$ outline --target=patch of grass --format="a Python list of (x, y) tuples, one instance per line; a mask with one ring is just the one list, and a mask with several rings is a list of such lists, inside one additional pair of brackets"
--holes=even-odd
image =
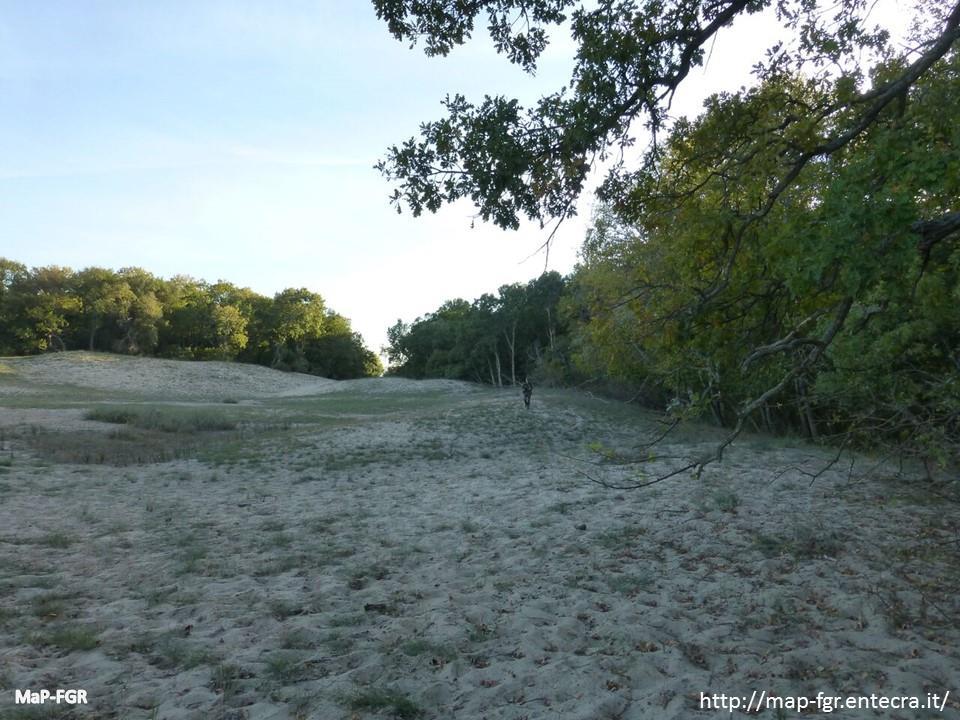
[(626, 525), (620, 528), (608, 530), (595, 537), (600, 546), (608, 550), (622, 550), (630, 547), (635, 544), (636, 540), (646, 534), (647, 530), (644, 526)]
[(169, 670), (178, 668), (187, 670), (215, 662), (219, 659), (215, 654), (205, 649), (197, 647), (188, 641), (168, 635), (160, 639), (152, 649), (144, 653), (152, 664), (161, 669)]
[(142, 592), (140, 596), (150, 607), (156, 606), (166, 602), (180, 589), (175, 585), (156, 588)]
[(183, 550), (178, 557), (180, 564), (177, 574), (193, 574), (198, 572), (201, 566), (201, 561), (207, 557), (208, 550), (205, 546), (198, 543), (191, 542), (186, 544)]
[(258, 577), (265, 577), (278, 575), (295, 570), (299, 570), (306, 567), (312, 567), (316, 565), (316, 561), (305, 555), (300, 553), (291, 553), (278, 558), (272, 557), (260, 567), (254, 571), (254, 575)]
[(402, 720), (411, 720), (420, 717), (424, 714), (423, 710), (407, 697), (399, 693), (384, 689), (371, 688), (357, 693), (348, 699), (348, 704), (351, 709), (357, 711), (373, 711), (390, 710), (393, 716)]
[(734, 492), (729, 490), (719, 490), (713, 494), (712, 499), (717, 508), (724, 512), (735, 513), (741, 502), (740, 497)]
[(356, 613), (354, 614), (347, 614), (335, 616), (329, 619), (328, 622), (329, 627), (354, 627), (364, 624), (366, 620), (366, 616), (363, 614)]
[(825, 557), (836, 557), (843, 551), (843, 539), (841, 535), (833, 530), (818, 526), (798, 526), (790, 533), (770, 535), (759, 533), (754, 537), (753, 543), (756, 548), (767, 557), (775, 557), (788, 554), (798, 560), (807, 560)]
[(107, 434), (101, 432), (85, 431), (63, 432), (39, 429), (24, 438), (33, 450), (46, 462), (91, 465), (127, 466), (166, 462), (188, 455), (197, 445), (192, 439), (178, 438), (168, 434), (126, 429)]
[(457, 656), (457, 652), (454, 647), (446, 645), (441, 645), (418, 639), (405, 642), (400, 645), (400, 649), (403, 654), (409, 657), (415, 657), (427, 655), (433, 658), (437, 658), (446, 662), (452, 662)]
[(334, 532), (334, 526), (340, 517), (331, 515), (319, 515), (305, 522), (306, 529), (311, 533), (322, 534), (326, 534)]
[(483, 623), (472, 623), (468, 637), (469, 641), (472, 643), (482, 643), (492, 638), (495, 633), (494, 629)]
[(88, 651), (97, 647), (99, 643), (97, 633), (90, 627), (79, 625), (70, 626), (64, 625), (52, 628), (45, 633), (35, 635), (31, 638), (34, 645), (51, 646), (68, 652), (83, 651)]
[(61, 549), (65, 549), (69, 547), (75, 542), (74, 538), (60, 531), (56, 531), (45, 536), (38, 541), (38, 544), (53, 548)]
[(335, 654), (345, 654), (353, 649), (354, 643), (352, 638), (343, 636), (338, 631), (327, 635), (323, 640), (323, 644), (327, 647)]
[(608, 577), (606, 582), (611, 591), (630, 596), (650, 586), (652, 579), (650, 575), (643, 574), (639, 575), (629, 574), (619, 574)]
[(294, 652), (279, 652), (271, 655), (267, 660), (265, 670), (268, 677), (280, 685), (288, 685), (304, 679), (306, 667), (300, 655)]
[(146, 430), (155, 430), (163, 432), (187, 434), (188, 433), (226, 431), (237, 429), (239, 421), (223, 412), (204, 409), (176, 407), (107, 406), (92, 409), (83, 416), (86, 420), (117, 424), (126, 424)]
[(288, 534), (277, 532), (272, 534), (268, 541), (271, 546), (278, 548), (289, 548), (293, 543), (293, 537)]
[(313, 634), (302, 628), (290, 630), (284, 632), (280, 639), (280, 646), (285, 649), (302, 650), (312, 649), (316, 644)]
[(283, 621), (289, 617), (299, 615), (304, 613), (304, 606), (300, 603), (277, 599), (269, 602), (270, 611), (273, 618)]
[(240, 681), (245, 675), (242, 669), (236, 665), (225, 663), (220, 663), (214, 667), (209, 685), (210, 689), (219, 694), (226, 700), (236, 695), (240, 688)]
[(64, 601), (74, 598), (76, 596), (60, 593), (47, 593), (36, 596), (33, 600), (31, 610), (33, 615), (44, 620), (53, 620), (62, 618), (66, 612)]

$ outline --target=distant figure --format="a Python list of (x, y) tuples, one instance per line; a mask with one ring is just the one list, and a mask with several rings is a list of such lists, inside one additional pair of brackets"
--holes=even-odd
[(529, 379), (525, 379), (522, 385), (523, 396), (525, 407), (529, 410), (530, 406), (531, 398), (533, 390), (533, 386)]

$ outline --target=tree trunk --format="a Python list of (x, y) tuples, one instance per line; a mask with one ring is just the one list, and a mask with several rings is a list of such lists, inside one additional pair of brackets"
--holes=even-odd
[(767, 433), (773, 434), (773, 427), (770, 415), (769, 406), (764, 402), (761, 406), (761, 415), (763, 422), (764, 428)]
[(796, 387), (800, 403), (800, 414), (802, 419), (802, 423), (806, 429), (808, 437), (816, 442), (819, 438), (816, 422), (806, 394), (806, 383), (802, 378), (798, 378), (796, 382)]
[(89, 351), (94, 351), (94, 345), (95, 335), (97, 328), (96, 314), (91, 318), (91, 323), (89, 337)]
[(508, 345), (510, 352), (511, 382), (513, 386), (517, 386), (515, 368), (515, 340), (517, 321), (514, 320), (512, 328), (512, 332), (510, 336), (508, 336), (505, 330), (504, 335)]
[(552, 321), (552, 317), (549, 306), (546, 310), (548, 321), (547, 329), (548, 331), (549, 347), (552, 352), (555, 348), (555, 335)]
[(498, 352), (495, 354), (497, 377), (497, 386), (502, 388), (502, 383), (501, 364)]
[(720, 427), (724, 427), (723, 417), (719, 406), (719, 402), (713, 399), (710, 403), (712, 414), (716, 423)]

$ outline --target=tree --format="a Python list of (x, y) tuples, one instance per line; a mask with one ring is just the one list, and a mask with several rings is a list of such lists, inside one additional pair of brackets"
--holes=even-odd
[(715, 171), (714, 158), (751, 126), (780, 124), (786, 94), (817, 104), (825, 90), (811, 81), (768, 81), (748, 91), (711, 98), (702, 117), (677, 123), (665, 143), (657, 170), (645, 175), (620, 213), (601, 212), (587, 240), (577, 278), (591, 312), (580, 330), (588, 339), (579, 360), (607, 372), (652, 380), (684, 407), (707, 413), (732, 431), (711, 459), (747, 424), (802, 431), (813, 439), (832, 436), (839, 444), (884, 445), (946, 464), (960, 458), (960, 350), (955, 296), (960, 285), (960, 250), (940, 241), (928, 246), (918, 242), (913, 228), (946, 213), (959, 195), (960, 139), (954, 118), (960, 117), (960, 53), (952, 52), (909, 90), (900, 107), (885, 110), (857, 143), (809, 166), (744, 233), (737, 219), (768, 202), (768, 168), (777, 161), (777, 148), (757, 148), (742, 159), (736, 179)]
[(94, 267), (78, 272), (54, 266), (28, 270), (24, 265), (0, 257), (0, 354), (21, 354), (83, 348), (137, 354), (156, 354), (187, 359), (242, 360), (340, 378), (380, 375), (383, 370), (379, 357), (364, 347), (361, 336), (353, 331), (347, 318), (326, 308), (320, 296), (305, 289), (288, 289), (270, 298), (222, 280), (212, 284), (185, 276), (163, 280), (140, 268), (107, 269)]
[(160, 339), (162, 353), (173, 356), (200, 359), (232, 359), (246, 347), (248, 340), (246, 330), (248, 321), (240, 309), (229, 303), (235, 297), (225, 291), (226, 283), (212, 285), (183, 276), (177, 276), (170, 281), (165, 291), (165, 303), (164, 324)]
[(386, 349), (393, 373), (416, 378), (433, 377), (455, 378), (501, 386), (505, 383), (516, 385), (539, 369), (546, 356), (546, 349), (554, 350), (560, 328), (558, 306), (564, 287), (564, 279), (553, 271), (525, 284), (503, 285), (497, 295), (485, 294), (471, 303), (462, 299), (447, 301), (434, 312), (407, 325), (400, 320), (388, 330), (389, 345)]
[(11, 284), (5, 304), (12, 319), (12, 334), (19, 353), (35, 353), (50, 350), (65, 350), (66, 346), (63, 335), (70, 327), (70, 321), (79, 315), (81, 304), (74, 291), (74, 273), (68, 268), (51, 266), (42, 268), (35, 268), (26, 275), (18, 275), (16, 280)]
[[(870, 4), (860, 0), (829, 3), (813, 0), (613, 0), (588, 11), (573, 0), (488, 0), (451, 4), (442, 0), (374, 0), (375, 9), (397, 39), (424, 43), (428, 55), (444, 55), (470, 37), (479, 14), (486, 12), (489, 32), (499, 51), (531, 73), (548, 40), (548, 28), (567, 22), (578, 49), (570, 84), (524, 110), (516, 99), (489, 95), (476, 105), (459, 94), (443, 100), (448, 117), (421, 125), (421, 136), (390, 148), (378, 168), (397, 184), (392, 198), (398, 209), (406, 204), (415, 215), (461, 198), (471, 198), (483, 218), (505, 228), (516, 228), (523, 216), (543, 223), (571, 216), (591, 166), (633, 144), (635, 123), (643, 118), (654, 137), (668, 124), (672, 96), (693, 68), (703, 65), (707, 46), (717, 33), (741, 16), (773, 8), (793, 43), (779, 41), (757, 60), (755, 71), (759, 82), (807, 74), (829, 89), (821, 103), (810, 105), (801, 98), (785, 97), (791, 109), (780, 126), (756, 126), (750, 142), (774, 145), (781, 152), (770, 171), (767, 201), (753, 212), (761, 216), (809, 162), (833, 154), (855, 140), (947, 53), (960, 35), (960, 4), (952, 0), (930, 0), (917, 16), (916, 51), (893, 72), (868, 85), (860, 56), (890, 57), (887, 31), (869, 26)], [(600, 192), (603, 198), (616, 205), (634, 184), (631, 171), (616, 162)], [(743, 146), (731, 146), (714, 165), (734, 172)], [(655, 142), (645, 159), (646, 168), (656, 164), (660, 154)], [(950, 226), (960, 227), (960, 216)]]
[(18, 345), (15, 329), (15, 324), (17, 320), (17, 292), (29, 275), (25, 265), (0, 257), (0, 354), (12, 354), (17, 351)]
[(118, 274), (132, 291), (134, 298), (126, 318), (120, 324), (121, 336), (115, 341), (113, 349), (121, 352), (133, 354), (152, 353), (159, 342), (159, 325), (163, 316), (163, 306), (158, 296), (162, 291), (162, 282), (142, 268), (122, 268)]
[[(935, 393), (953, 387), (953, 335), (937, 322), (914, 322), (920, 293), (937, 278), (948, 289), (954, 273), (949, 244), (960, 235), (960, 214), (952, 181), (960, 172), (955, 150), (958, 110), (927, 104), (937, 92), (950, 101), (957, 95), (956, 45), (960, 35), (960, 1), (931, 0), (917, 14), (910, 51), (896, 56), (883, 29), (869, 27), (869, 2), (846, 0), (829, 4), (815, 0), (614, 0), (587, 11), (570, 0), (491, 0), (453, 6), (440, 0), (373, 0), (396, 38), (425, 42), (428, 53), (441, 54), (468, 38), (478, 15), (486, 10), (497, 49), (530, 71), (544, 46), (547, 28), (567, 20), (578, 48), (571, 84), (524, 110), (516, 100), (489, 96), (476, 105), (460, 95), (445, 99), (447, 118), (421, 125), (421, 137), (391, 148), (378, 168), (396, 184), (393, 201), (418, 213), (467, 196), (476, 204), (482, 217), (508, 229), (525, 217), (544, 224), (571, 216), (590, 168), (633, 144), (638, 121), (644, 120), (654, 139), (635, 168), (615, 161), (598, 193), (629, 240), (585, 249), (606, 259), (586, 269), (592, 343), (623, 346), (606, 355), (628, 371), (653, 374), (682, 403), (700, 408), (733, 430), (713, 454), (690, 465), (697, 469), (719, 457), (745, 424), (786, 398), (795, 401), (791, 422), (802, 420), (809, 435), (819, 435), (826, 410), (838, 401), (844, 412), (832, 428), (849, 432), (855, 423), (849, 402), (825, 397), (827, 370), (838, 362), (830, 348), (883, 323), (874, 308), (881, 307), (895, 327), (907, 321), (918, 332), (907, 345), (886, 339), (888, 346), (917, 350), (940, 332), (946, 343), (912, 370), (913, 383), (895, 383), (905, 393), (882, 414), (860, 413), (860, 420), (900, 427), (890, 416), (923, 418), (921, 428), (958, 424), (954, 399), (932, 403)], [(756, 87), (710, 98), (700, 119), (671, 121), (669, 102), (717, 32), (743, 15), (773, 8), (789, 36), (756, 60)], [(936, 381), (921, 392), (916, 380), (933, 367)], [(949, 291), (940, 289), (935, 307), (942, 308)]]
[[(107, 324), (126, 325), (130, 320), (130, 308), (137, 297), (123, 278), (111, 270), (93, 267), (80, 271), (75, 277), (78, 297), (82, 306), (82, 323), (87, 327), (87, 350), (94, 351), (97, 332)], [(111, 343), (107, 342), (104, 347), (109, 348)]]
[(306, 342), (323, 334), (327, 312), (323, 297), (304, 288), (295, 289), (289, 288), (275, 295), (270, 312), (270, 342), (273, 354), (270, 367), (282, 367), (295, 370), (305, 370), (304, 349)]

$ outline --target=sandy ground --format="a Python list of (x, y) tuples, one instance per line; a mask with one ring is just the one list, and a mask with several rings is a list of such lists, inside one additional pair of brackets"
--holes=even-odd
[(101, 391), (108, 400), (111, 395), (125, 396), (136, 394), (159, 399), (221, 401), (228, 399), (253, 399), (304, 396), (334, 392), (389, 394), (422, 392), (426, 389), (460, 393), (477, 391), (473, 385), (456, 381), (434, 380), (423, 382), (401, 379), (368, 379), (340, 382), (301, 373), (282, 373), (260, 366), (218, 361), (194, 362), (122, 356), (103, 353), (71, 352), (24, 358), (0, 358), (0, 378), (6, 375), (21, 382), (0, 383), (0, 394), (57, 394), (64, 386)]
[[(391, 717), (523, 719), (684, 718), (717, 716), (700, 708), (700, 693), (779, 696), (952, 694), (944, 712), (846, 710), (833, 718), (958, 717), (960, 654), (960, 523), (956, 505), (880, 467), (869, 480), (836, 465), (811, 484), (808, 477), (831, 457), (826, 450), (748, 437), (699, 479), (679, 477), (641, 491), (613, 491), (595, 484), (636, 481), (638, 469), (600, 462), (603, 452), (629, 454), (658, 428), (654, 416), (569, 392), (537, 390), (529, 413), (515, 394), (456, 383), (383, 380), (340, 383), (243, 366), (64, 354), (3, 362), (0, 378), (0, 717), (312, 719)], [(93, 461), (74, 463), (47, 458), (41, 438), (87, 433), (92, 444), (130, 441), (113, 425), (84, 419), (86, 409), (119, 393), (208, 402), (210, 412), (230, 412), (229, 397), (246, 413), (235, 431), (150, 437), (187, 448), (178, 460), (115, 467), (108, 447)], [(14, 705), (13, 688), (85, 688), (88, 706), (30, 711)], [(670, 441), (645, 471), (657, 473), (708, 448), (713, 436), (707, 429)], [(102, 392), (103, 397), (48, 407), (64, 386)], [(798, 717), (768, 710), (761, 717)]]

